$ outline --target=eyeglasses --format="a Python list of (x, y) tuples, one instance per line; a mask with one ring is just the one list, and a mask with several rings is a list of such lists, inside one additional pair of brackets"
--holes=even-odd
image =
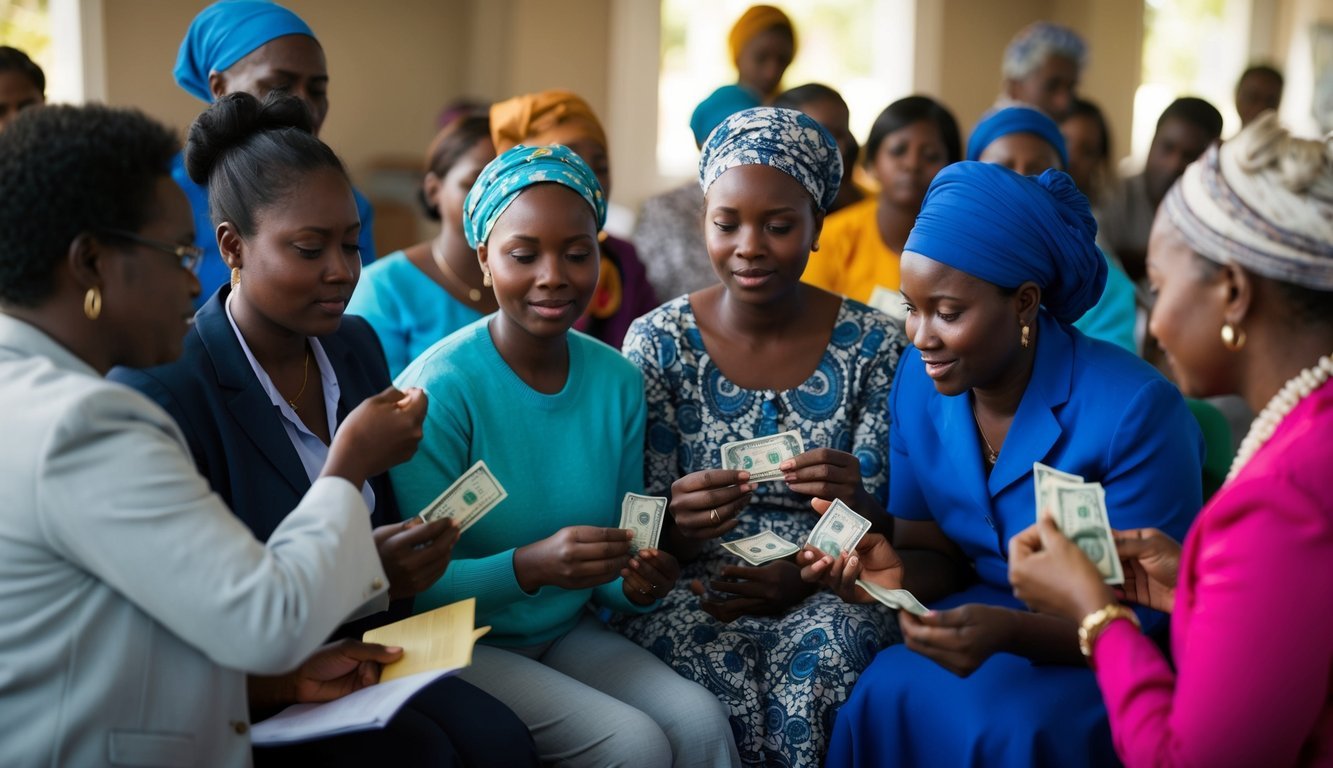
[(177, 258), (181, 267), (191, 272), (196, 272), (204, 254), (204, 250), (200, 247), (195, 245), (180, 245), (143, 237), (134, 233), (121, 230), (100, 230), (101, 234), (129, 241), (173, 256)]

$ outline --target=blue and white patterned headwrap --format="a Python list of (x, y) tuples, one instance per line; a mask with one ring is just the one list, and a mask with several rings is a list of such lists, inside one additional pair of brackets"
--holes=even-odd
[(178, 84), (189, 93), (206, 102), (214, 101), (207, 81), (211, 72), (224, 72), (241, 59), (277, 37), (297, 34), (315, 38), (309, 26), (292, 11), (267, 0), (223, 0), (207, 7), (194, 18), (181, 44), (173, 74)]
[(815, 120), (798, 111), (771, 107), (757, 107), (733, 114), (712, 131), (702, 148), (700, 164), (700, 183), (705, 195), (716, 180), (729, 169), (746, 165), (766, 165), (787, 173), (806, 189), (821, 209), (827, 210), (837, 195), (843, 171), (839, 148), (830, 133)]
[(1031, 24), (1015, 35), (1005, 50), (1002, 65), (1003, 77), (1012, 80), (1021, 80), (1036, 70), (1052, 55), (1063, 56), (1074, 61), (1080, 73), (1086, 69), (1088, 56), (1086, 44), (1080, 36), (1070, 28), (1047, 21), (1039, 21)]
[(498, 218), (521, 193), (533, 185), (544, 183), (559, 183), (579, 194), (593, 210), (598, 230), (605, 224), (607, 208), (603, 192), (593, 171), (576, 153), (561, 145), (531, 147), (520, 144), (506, 151), (487, 164), (465, 198), (463, 227), (470, 247), (475, 248), (487, 240)]

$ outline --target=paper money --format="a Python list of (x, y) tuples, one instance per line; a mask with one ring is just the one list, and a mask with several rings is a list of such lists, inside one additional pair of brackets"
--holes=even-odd
[(721, 447), (722, 467), (729, 470), (743, 470), (750, 473), (749, 482), (760, 482), (781, 480), (784, 473), (776, 468), (779, 464), (806, 451), (800, 433), (793, 431), (788, 431), (773, 435), (747, 440), (726, 443)]
[(1050, 499), (1043, 494), (1050, 495), (1055, 483), (1080, 484), (1084, 482), (1084, 478), (1055, 469), (1040, 462), (1034, 462), (1033, 467), (1035, 503), (1038, 514), (1044, 509), (1049, 508)]
[(507, 493), (492, 474), (483, 460), (479, 460), (467, 470), (460, 477), (418, 514), (427, 523), (443, 518), (452, 518), (463, 533), (507, 497)]
[(820, 518), (807, 538), (806, 544), (836, 559), (843, 552), (851, 553), (870, 527), (870, 522), (852, 510), (840, 500), (834, 500), (832, 504)]
[(1104, 490), (1099, 483), (1072, 483), (1048, 479), (1051, 503), (1043, 508), (1047, 514), (1052, 516), (1058, 528), (1079, 547), (1095, 565), (1107, 584), (1124, 584), (1124, 575), (1112, 534), (1106, 509)]
[(752, 565), (757, 565), (794, 554), (800, 549), (800, 545), (791, 542), (771, 531), (763, 531), (754, 535), (733, 541), (722, 541), (723, 548), (745, 560)]
[(923, 616), (929, 613), (929, 609), (923, 604), (909, 591), (902, 589), (890, 589), (858, 579), (854, 582), (876, 600), (890, 608), (900, 610), (905, 610), (914, 615)]
[(668, 501), (666, 498), (641, 495), (630, 492), (623, 497), (619, 528), (634, 530), (634, 536), (630, 544), (633, 551), (645, 548), (657, 548)]

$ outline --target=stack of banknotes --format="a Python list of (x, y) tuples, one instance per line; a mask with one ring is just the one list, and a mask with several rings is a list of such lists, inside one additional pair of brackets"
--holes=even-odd
[(1088, 483), (1079, 476), (1063, 472), (1038, 462), (1033, 467), (1035, 496), (1038, 519), (1043, 515), (1052, 518), (1058, 528), (1078, 546), (1096, 566), (1106, 584), (1124, 584), (1124, 577), (1107, 514), (1104, 489), (1098, 482)]

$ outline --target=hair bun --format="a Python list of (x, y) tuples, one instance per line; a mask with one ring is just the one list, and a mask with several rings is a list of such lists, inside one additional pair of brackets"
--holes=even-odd
[(279, 91), (271, 91), (262, 103), (248, 92), (237, 92), (223, 96), (198, 117), (189, 128), (184, 155), (186, 172), (195, 183), (205, 185), (219, 159), (230, 150), (244, 144), (253, 136), (269, 131), (297, 129), (311, 134), (313, 126), (312, 118), (306, 104), (295, 96)]

